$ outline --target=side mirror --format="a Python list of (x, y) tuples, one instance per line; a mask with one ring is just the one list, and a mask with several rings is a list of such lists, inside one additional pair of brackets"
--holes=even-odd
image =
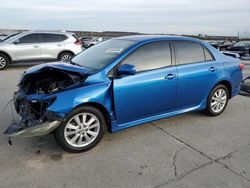
[(118, 69), (118, 73), (117, 71), (118, 75), (134, 75), (136, 73), (136, 69), (134, 65), (128, 64), (125, 64), (121, 65)]
[(15, 45), (20, 43), (19, 39), (16, 40), (12, 43), (15, 44)]

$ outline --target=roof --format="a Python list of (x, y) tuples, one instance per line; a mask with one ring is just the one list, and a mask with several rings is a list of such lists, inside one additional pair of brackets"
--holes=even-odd
[(153, 40), (160, 40), (164, 39), (169, 40), (176, 40), (180, 39), (196, 41), (198, 40), (193, 38), (180, 36), (168, 35), (131, 35), (133, 36), (129, 36), (119, 37), (115, 39), (129, 40), (139, 42), (143, 42)]
[(65, 31), (55, 31), (51, 30), (53, 31), (47, 30), (31, 30), (23, 32), (26, 33), (47, 33), (62, 34), (73, 34), (73, 33)]

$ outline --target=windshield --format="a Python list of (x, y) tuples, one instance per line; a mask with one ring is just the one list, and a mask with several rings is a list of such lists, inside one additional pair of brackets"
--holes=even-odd
[(250, 47), (250, 41), (242, 41), (238, 42), (235, 44), (234, 45), (234, 46), (239, 47)]
[(76, 56), (71, 60), (72, 64), (76, 64), (84, 67), (97, 70), (97, 71), (100, 70), (109, 64), (122, 53), (136, 42), (118, 39), (111, 39), (106, 41), (105, 41), (94, 46), (82, 52)]

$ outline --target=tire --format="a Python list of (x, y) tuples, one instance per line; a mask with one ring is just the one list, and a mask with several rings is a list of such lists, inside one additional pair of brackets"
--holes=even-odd
[(74, 54), (70, 52), (64, 52), (60, 53), (60, 55), (58, 56), (58, 60), (61, 61), (63, 61), (64, 62), (69, 60), (73, 58)]
[[(104, 134), (104, 130), (106, 126), (106, 122), (104, 117), (102, 113), (97, 109), (93, 107), (89, 106), (85, 106), (83, 107), (77, 108), (67, 115), (66, 120), (61, 123), (55, 131), (55, 137), (58, 144), (61, 148), (68, 152), (75, 153), (83, 152), (88, 150), (92, 148), (97, 145), (102, 138)], [(78, 116), (81, 124), (83, 122), (83, 118), (85, 115), (85, 124), (80, 125), (77, 121)], [(88, 126), (86, 125), (92, 121), (94, 121)]]
[(4, 54), (0, 53), (0, 70), (3, 70), (9, 65), (10, 61), (8, 57)]
[[(210, 93), (208, 98), (207, 103), (206, 113), (210, 116), (216, 116), (221, 114), (225, 109), (228, 103), (229, 97), (229, 93), (228, 89), (225, 85), (219, 84), (221, 85), (217, 85)], [(221, 91), (221, 95), (220, 93)]]

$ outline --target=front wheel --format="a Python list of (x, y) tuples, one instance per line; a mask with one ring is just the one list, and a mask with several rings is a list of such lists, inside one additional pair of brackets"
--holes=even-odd
[(225, 109), (228, 103), (229, 97), (229, 93), (227, 87), (224, 85), (218, 85), (212, 90), (208, 98), (206, 111), (208, 115), (213, 116), (215, 116), (221, 114)]
[(0, 52), (0, 70), (2, 70), (6, 68), (8, 66), (9, 62), (9, 58), (4, 54), (1, 54)]
[(104, 127), (106, 126), (106, 122), (104, 117), (102, 113), (98, 109), (91, 107), (86, 106), (84, 107), (78, 108), (72, 111), (66, 118), (66, 120), (61, 123), (58, 127), (55, 132), (55, 136), (58, 144), (65, 150), (73, 153), (82, 152), (90, 149), (97, 145), (103, 136), (104, 132)]

